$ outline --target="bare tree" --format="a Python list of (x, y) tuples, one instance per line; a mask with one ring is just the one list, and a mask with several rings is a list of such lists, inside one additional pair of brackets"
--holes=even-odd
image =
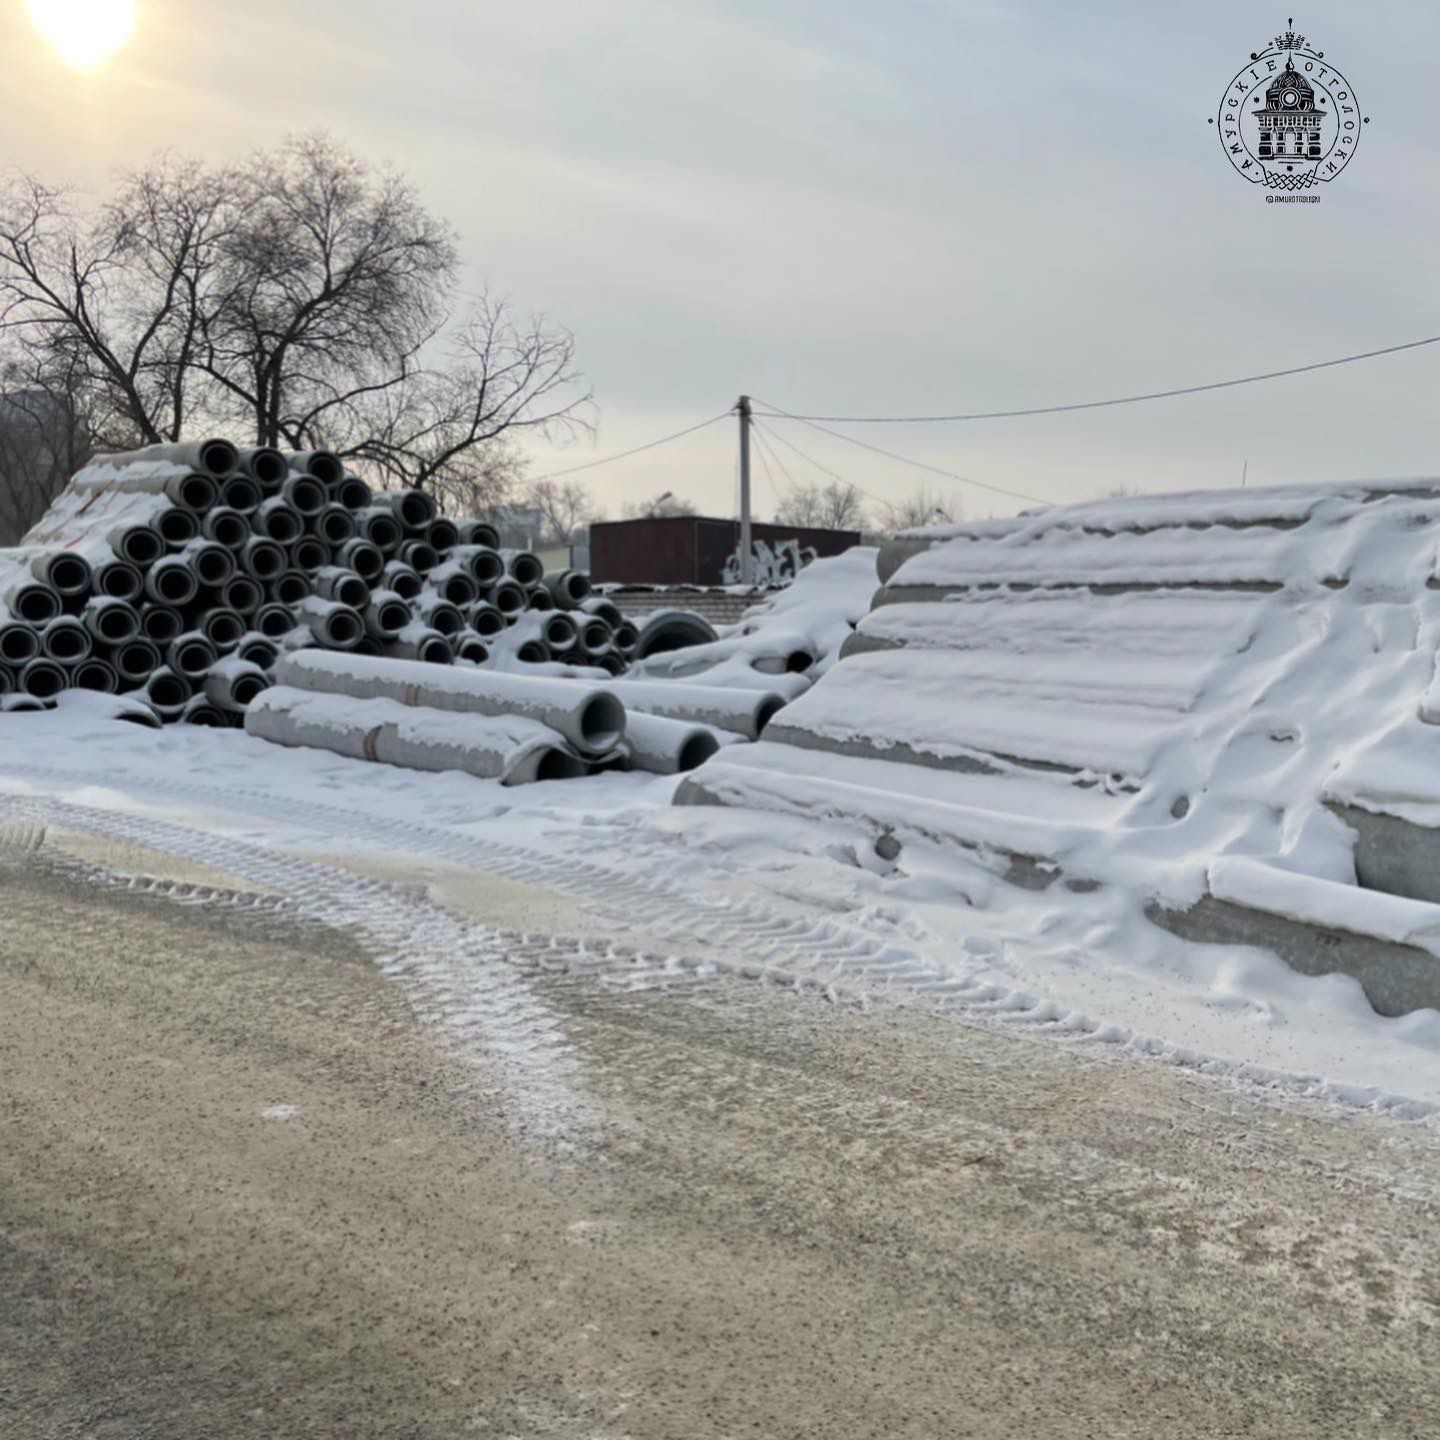
[(932, 493), (923, 482), (917, 490), (899, 500), (880, 503), (878, 516), (880, 532), (887, 535), (903, 530), (957, 522), (964, 517), (963, 499), (957, 494), (946, 496), (937, 492)]
[(573, 546), (579, 533), (600, 515), (589, 492), (578, 482), (542, 478), (530, 482), (524, 490), (522, 503), (538, 511), (542, 519), (544, 543), (559, 546)]
[(838, 480), (833, 480), (824, 485), (799, 483), (787, 494), (776, 510), (775, 523), (807, 528), (821, 528), (843, 530), (862, 530), (865, 523), (865, 496), (855, 485)]
[(64, 375), (38, 373), (13, 360), (0, 370), (0, 545), (14, 545), (39, 520), (73, 473), (85, 464), (93, 450), (90, 420), (72, 385)]
[(515, 481), (516, 459), (497, 444), (508, 432), (562, 430), (585, 423), (572, 336), (484, 296), (455, 318), (455, 239), (402, 177), (367, 165), (328, 137), (312, 134), (223, 170), (167, 158), (125, 179), (113, 199), (90, 214), (78, 212), (65, 192), (24, 177), (0, 190), (0, 326), (33, 366), (70, 369), (108, 446), (176, 438), (199, 427), (229, 429), (258, 443), (304, 448), (329, 446), (372, 465), (386, 482), (427, 486), (443, 494), (500, 494)]
[(698, 509), (692, 502), (675, 496), (672, 492), (668, 491), (643, 502), (627, 502), (622, 508), (623, 518), (663, 518), (698, 515)]

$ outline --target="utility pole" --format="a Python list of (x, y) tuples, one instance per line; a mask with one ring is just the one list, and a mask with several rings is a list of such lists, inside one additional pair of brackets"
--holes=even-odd
[(750, 428), (752, 421), (750, 396), (741, 395), (737, 405), (740, 427), (740, 575), (742, 585), (751, 586), (754, 582), (754, 561), (751, 532)]

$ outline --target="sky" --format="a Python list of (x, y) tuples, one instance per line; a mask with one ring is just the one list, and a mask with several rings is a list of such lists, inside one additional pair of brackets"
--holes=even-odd
[[(1209, 118), (1248, 56), (1285, 28), (1289, 12), (1222, 0), (1199, 6), (946, 0), (528, 0), (518, 5), (479, 0), (142, 0), (132, 41), (96, 71), (70, 69), (34, 29), (25, 0), (0, 0), (0, 52), (7, 60), (0, 152), (8, 162), (101, 195), (115, 174), (167, 148), (219, 160), (322, 126), (368, 157), (400, 166), (461, 236), (467, 279), (569, 328), (597, 404), (594, 436), (527, 447), (536, 476), (618, 453), (727, 411), (740, 394), (804, 415), (935, 414), (1062, 403), (1219, 380), (1440, 334), (1434, 237), (1440, 227), (1440, 127), (1432, 103), (1440, 8), (1313, 3), (1294, 22), (1349, 77), (1369, 123), (1353, 162), (1316, 205), (1270, 204), (1231, 170)], [(836, 474), (885, 500), (928, 491), (972, 517), (1107, 493), (1439, 473), (1433, 415), (1440, 360), (1440, 347), (1236, 390), (1091, 413), (946, 425), (834, 426), (859, 439), (1026, 500), (888, 460), (789, 420), (768, 419), (755, 469), (755, 510), (763, 517), (792, 484)], [(736, 422), (726, 419), (676, 443), (576, 474), (606, 510), (668, 489), (714, 514), (734, 513)]]

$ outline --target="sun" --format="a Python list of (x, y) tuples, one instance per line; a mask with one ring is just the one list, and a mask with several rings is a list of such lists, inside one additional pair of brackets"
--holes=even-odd
[(136, 20), (136, 0), (28, 0), (32, 22), (66, 64), (78, 69), (96, 69), (126, 43), (132, 34)]

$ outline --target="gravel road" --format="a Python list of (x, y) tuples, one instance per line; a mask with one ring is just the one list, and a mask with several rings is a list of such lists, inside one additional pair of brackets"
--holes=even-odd
[[(515, 1082), (516, 1056), (487, 1029), (436, 1025), (418, 980), (386, 975), (358, 932), (294, 920), (262, 903), (184, 903), (98, 884), (81, 837), (54, 837), (32, 853), (0, 848), (0, 1427), (4, 1440), (228, 1440), (232, 1437), (572, 1437), (576, 1440), (1030, 1437), (1431, 1436), (1440, 1410), (1440, 1152), (1434, 1129), (1262, 1098), (1184, 1072), (894, 1008), (859, 1009), (723, 976), (639, 990), (601, 976), (516, 963), (506, 981), (548, 1018), (547, 1045), (525, 1049), (522, 1067), (549, 1067), (546, 1103)], [(214, 885), (244, 882), (133, 853), (122, 867)]]

